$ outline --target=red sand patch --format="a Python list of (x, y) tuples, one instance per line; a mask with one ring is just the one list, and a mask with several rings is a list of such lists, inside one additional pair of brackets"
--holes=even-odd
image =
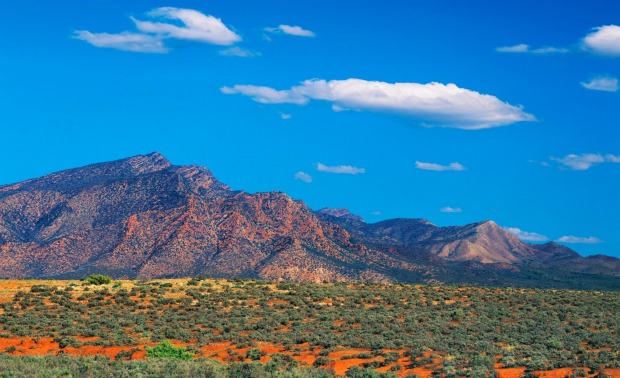
[(522, 368), (505, 368), (495, 369), (498, 374), (499, 378), (517, 378), (521, 377), (524, 373), (526, 369), (521, 367)]

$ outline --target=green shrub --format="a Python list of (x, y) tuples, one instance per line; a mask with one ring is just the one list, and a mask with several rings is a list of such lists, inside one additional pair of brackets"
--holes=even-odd
[(176, 347), (169, 342), (168, 340), (164, 340), (158, 345), (154, 347), (147, 347), (146, 350), (147, 351), (146, 356), (148, 358), (169, 358), (181, 360), (187, 360), (191, 359), (194, 355), (193, 353), (188, 351), (183, 347)]
[(314, 367), (318, 367), (326, 365), (331, 362), (333, 361), (328, 358), (324, 357), (319, 357), (314, 361), (313, 365)]
[(262, 351), (260, 349), (256, 348), (251, 348), (253, 349), (249, 349), (246, 353), (246, 358), (247, 358), (254, 361), (258, 361), (263, 355)]
[(97, 274), (93, 274), (88, 277), (84, 280), (86, 284), (96, 285), (110, 284), (112, 280), (111, 277), (104, 275)]

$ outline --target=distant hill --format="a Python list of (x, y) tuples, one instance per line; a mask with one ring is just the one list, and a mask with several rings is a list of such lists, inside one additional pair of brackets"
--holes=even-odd
[(553, 243), (538, 245), (527, 244), (491, 221), (451, 227), (438, 227), (423, 219), (396, 219), (370, 224), (345, 209), (324, 209), (314, 212), (301, 201), (293, 199), (281, 192), (251, 193), (233, 190), (218, 181), (208, 169), (197, 166), (173, 166), (162, 154), (155, 153), (53, 173), (40, 178), (0, 187), (0, 278), (39, 277), (81, 278), (94, 272), (129, 278), (181, 277), (186, 276), (243, 277), (305, 281), (337, 281), (464, 283), (505, 286), (578, 287), (620, 289), (620, 259), (604, 256), (583, 257), (566, 247)]

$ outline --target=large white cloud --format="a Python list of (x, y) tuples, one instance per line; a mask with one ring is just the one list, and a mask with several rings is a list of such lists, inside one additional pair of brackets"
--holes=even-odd
[(616, 92), (618, 89), (618, 79), (613, 77), (603, 76), (599, 76), (601, 77), (596, 77), (592, 79), (588, 82), (581, 82), (581, 85), (586, 88), (592, 90), (612, 92)]
[(261, 103), (289, 103), (304, 104), (311, 100), (324, 100), (332, 103), (334, 110), (362, 110), (393, 114), (413, 118), (428, 126), (442, 126), (473, 130), (501, 126), (522, 121), (534, 121), (536, 117), (523, 111), (521, 107), (514, 106), (500, 100), (496, 97), (461, 88), (454, 84), (430, 83), (426, 84), (412, 83), (390, 83), (358, 79), (336, 80), (329, 81), (315, 79), (303, 81), (301, 85), (284, 90), (277, 90), (269, 87), (248, 85), (239, 85), (221, 88), (222, 92), (228, 94), (242, 94), (248, 96)]
[(299, 26), (293, 26), (282, 24), (277, 27), (273, 28), (264, 28), (263, 30), (267, 32), (274, 33), (282, 33), (295, 36), (306, 37), (314, 37), (315, 33), (309, 30), (304, 29)]
[(590, 236), (590, 237), (565, 236), (562, 236), (557, 240), (558, 242), (569, 243), (590, 244), (596, 244), (604, 242), (599, 238)]
[(534, 232), (530, 232), (524, 231), (518, 228), (510, 227), (505, 228), (505, 229), (516, 236), (520, 239), (524, 241), (539, 242), (543, 242), (549, 240), (549, 238), (543, 235)]
[(317, 165), (317, 170), (321, 172), (333, 173), (338, 174), (350, 174), (354, 175), (359, 174), (365, 174), (365, 168), (360, 168), (353, 166), (348, 165), (330, 166), (325, 165), (319, 162)]
[(620, 155), (616, 155), (608, 154), (605, 155), (592, 153), (586, 153), (584, 154), (569, 154), (564, 157), (560, 158), (552, 157), (551, 160), (555, 161), (565, 167), (569, 168), (573, 170), (587, 170), (596, 164), (605, 163), (620, 163)]
[(102, 33), (94, 33), (83, 31), (75, 31), (73, 38), (85, 41), (96, 47), (107, 48), (111, 48), (124, 51), (147, 53), (166, 53), (169, 51), (165, 46), (161, 39), (157, 37), (138, 33), (125, 32), (116, 34)]
[(594, 28), (594, 31), (587, 35), (583, 40), (584, 48), (599, 54), (608, 55), (620, 55), (620, 26), (614, 25), (606, 25), (600, 27)]
[(148, 13), (149, 17), (166, 19), (183, 23), (183, 26), (178, 26), (172, 23), (166, 22), (141, 21), (133, 17), (132, 18), (138, 29), (145, 33), (152, 33), (160, 35), (167, 38), (172, 38), (198, 41), (218, 45), (230, 45), (241, 40), (241, 37), (224, 25), (221, 20), (212, 16), (204, 14), (195, 10), (170, 7), (162, 7), (154, 10)]
[(416, 168), (423, 170), (438, 171), (463, 171), (468, 169), (456, 161), (448, 165), (444, 165), (433, 163), (415, 161)]

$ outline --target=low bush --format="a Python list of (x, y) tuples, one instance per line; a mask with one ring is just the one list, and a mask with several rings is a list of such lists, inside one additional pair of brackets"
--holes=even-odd
[(95, 285), (99, 285), (110, 284), (112, 280), (111, 277), (104, 275), (97, 274), (93, 274), (83, 280), (86, 284)]
[(148, 358), (169, 358), (181, 360), (187, 360), (191, 359), (194, 355), (193, 353), (188, 351), (183, 347), (176, 347), (169, 342), (168, 340), (164, 340), (158, 345), (154, 347), (147, 347), (146, 350), (147, 351), (146, 356)]

